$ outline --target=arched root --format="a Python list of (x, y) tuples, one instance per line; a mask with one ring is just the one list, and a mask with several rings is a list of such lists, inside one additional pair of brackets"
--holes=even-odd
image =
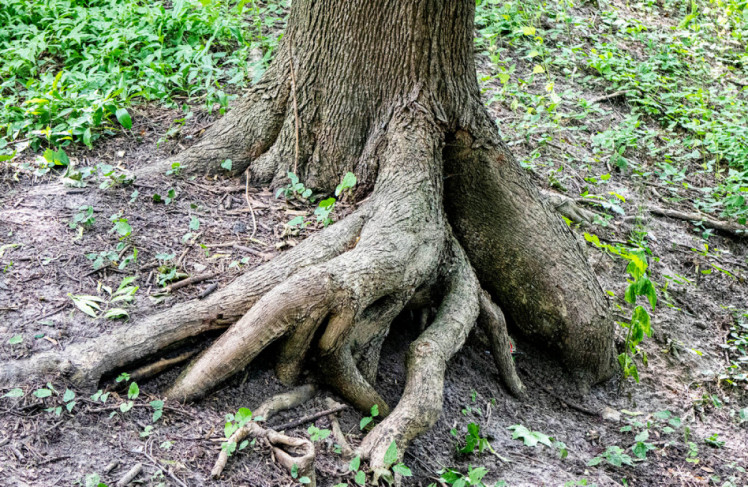
[(429, 429), (437, 420), (441, 412), (443, 400), (444, 376), (448, 360), (462, 347), (479, 315), (479, 285), (471, 266), (460, 246), (453, 240), (454, 267), (449, 277), (447, 292), (438, 310), (434, 321), (410, 347), (407, 359), (407, 375), (405, 389), (399, 402), (392, 412), (365, 437), (358, 451), (364, 458), (368, 458), (376, 481), (382, 476), (391, 476), (389, 469), (391, 465), (384, 462), (385, 454), (392, 442), (396, 442), (399, 459), (403, 455), (410, 441), (419, 434)]
[(501, 310), (491, 299), (486, 291), (481, 290), (479, 298), (480, 308), (478, 323), (488, 337), (491, 351), (501, 379), (505, 386), (514, 396), (522, 398), (525, 394), (525, 387), (518, 375), (511, 354), (511, 343), (508, 335), (505, 318)]
[[(300, 405), (312, 398), (317, 393), (317, 386), (310, 384), (295, 388), (288, 392), (276, 395), (264, 402), (255, 410), (253, 415), (256, 419), (237, 429), (228, 440), (237, 445), (247, 437), (266, 438), (272, 449), (276, 461), (290, 471), (296, 465), (300, 475), (310, 477), (311, 485), (315, 485), (314, 465), (315, 451), (312, 442), (307, 439), (290, 437), (271, 429), (262, 427), (258, 422), (265, 421), (277, 413)], [(222, 449), (211, 472), (213, 478), (219, 478), (228, 462), (228, 453)], [(301, 455), (291, 455), (285, 449), (301, 450)]]
[(219, 337), (209, 348), (187, 367), (167, 393), (167, 397), (183, 401), (194, 400), (250, 363), (268, 345), (301, 323), (312, 323), (312, 328), (323, 319), (329, 311), (334, 296), (332, 292), (332, 278), (321, 269), (316, 267), (299, 273), (279, 285), (260, 299), (242, 318)]

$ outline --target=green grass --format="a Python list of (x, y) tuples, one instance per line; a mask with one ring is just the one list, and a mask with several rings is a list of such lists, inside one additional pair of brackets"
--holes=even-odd
[[(0, 148), (5, 154), (12, 153), (10, 142), (29, 138), (33, 148), (64, 146), (72, 142), (90, 145), (103, 134), (130, 124), (125, 110), (134, 103), (154, 101), (167, 106), (177, 106), (180, 102), (202, 100), (210, 109), (217, 104), (223, 109), (229, 104), (227, 92), (236, 91), (250, 82), (249, 73), (258, 74), (270, 58), (276, 39), (266, 35), (267, 29), (282, 21), (282, 8), (277, 4), (261, 5), (252, 1), (231, 2), (215, 0), (161, 2), (148, 0), (3, 0), (0, 10)], [(251, 66), (253, 50), (263, 53)]]
[[(563, 188), (562, 167), (542, 156), (545, 143), (565, 143), (582, 138), (592, 142), (593, 156), (584, 162), (592, 171), (606, 162), (629, 176), (655, 180), (667, 187), (673, 200), (683, 199), (684, 190), (692, 189), (687, 180), (707, 181), (687, 195), (697, 208), (745, 223), (748, 213), (748, 92), (748, 51), (748, 2), (733, 0), (669, 0), (660, 8), (655, 1), (626, 2), (630, 10), (622, 13), (607, 2), (587, 2), (526, 0), (518, 1), (478, 0), (476, 46), (492, 60), (494, 74), (482, 80), (492, 102), (502, 103), (522, 116), (510, 127), (521, 138), (538, 146), (522, 163), (530, 170), (545, 169), (552, 185)], [(578, 90), (568, 87), (581, 85), (584, 89), (608, 93), (621, 92), (628, 109), (622, 120), (604, 130), (591, 130), (590, 125), (609, 125), (609, 111), (588, 103)], [(564, 163), (580, 163), (569, 156)]]

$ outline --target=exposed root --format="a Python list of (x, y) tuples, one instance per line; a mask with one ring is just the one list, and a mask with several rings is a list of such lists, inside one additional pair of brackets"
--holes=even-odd
[(174, 366), (184, 362), (194, 356), (196, 352), (194, 349), (183, 353), (175, 357), (161, 359), (156, 362), (143, 366), (130, 373), (130, 380), (136, 382), (152, 377)]
[(549, 202), (555, 209), (559, 213), (573, 222), (581, 224), (591, 223), (595, 222), (595, 218), (600, 216), (596, 212), (580, 207), (573, 199), (556, 193), (544, 192), (543, 194), (547, 197)]
[(482, 290), (479, 297), (480, 313), (478, 323), (485, 332), (488, 337), (493, 357), (503, 383), (512, 394), (517, 397), (525, 397), (525, 388), (517, 373), (511, 354), (510, 341), (507, 331), (505, 318), (501, 310), (491, 299), (487, 292)]
[(558, 354), (581, 388), (611, 377), (616, 369), (613, 323), (607, 299), (588, 262), (583, 248), (572, 232), (534, 186), (506, 146), (498, 137), (495, 125), (483, 107), (476, 107), (471, 111), (484, 113), (470, 129), (457, 131), (445, 150), (445, 203), (450, 224), (474, 267), (483, 288), (488, 291), (506, 315), (510, 325), (526, 338), (545, 345)]
[[(353, 450), (347, 440), (341, 428), (338, 420), (336, 414), (329, 414), (328, 417), (331, 424), (331, 429), (333, 436), (340, 447), (340, 451), (344, 459), (347, 459), (353, 456)], [(341, 406), (336, 401), (329, 397), (325, 399), (325, 403), (329, 410)]]
[[(444, 222), (440, 204), (439, 141), (433, 134), (433, 127), (423, 114), (405, 109), (399, 113), (388, 132), (379, 163), (380, 175), (370, 203), (372, 210), (355, 247), (344, 254), (298, 272), (269, 291), (237, 322), (187, 368), (166, 395), (181, 400), (193, 400), (247, 365), (269, 344), (282, 337), (288, 338), (281, 353), (280, 367), (282, 379), (288, 382), (296, 379), (315, 330), (329, 317), (318, 344), (318, 353), (325, 361), (324, 376), (341, 394), (362, 410), (378, 403), (384, 413), (388, 407), (357, 369), (350, 347), (354, 328), (369, 307), (390, 296), (399, 296), (403, 304), (434, 274), (441, 259), (445, 238)], [(394, 306), (385, 306), (385, 310), (392, 311)]]
[(0, 386), (12, 386), (27, 380), (61, 374), (68, 377), (76, 384), (94, 387), (105, 373), (124, 368), (147, 357), (153, 356), (168, 347), (185, 340), (212, 330), (226, 328), (226, 321), (233, 322), (243, 314), (262, 296), (296, 272), (339, 255), (354, 245), (366, 218), (368, 208), (364, 206), (344, 220), (310, 237), (294, 248), (258, 268), (239, 277), (229, 285), (204, 299), (180, 303), (165, 311), (145, 318), (130, 326), (122, 327), (115, 331), (85, 342), (68, 345), (63, 352), (54, 351), (39, 353), (27, 359), (0, 363)]
[(399, 402), (392, 412), (367, 435), (359, 448), (359, 452), (364, 458), (368, 458), (373, 471), (375, 484), (381, 476), (391, 476), (390, 467), (384, 460), (385, 454), (392, 442), (396, 442), (399, 459), (403, 455), (410, 441), (419, 434), (429, 429), (437, 420), (441, 412), (443, 400), (444, 375), (448, 360), (461, 348), (479, 316), (479, 284), (467, 258), (459, 245), (453, 241), (454, 266), (449, 276), (447, 293), (438, 310), (435, 320), (410, 347), (407, 359), (407, 375), (405, 389)]
[[(308, 439), (290, 437), (259, 425), (259, 421), (266, 421), (271, 417), (279, 412), (295, 407), (311, 399), (317, 393), (317, 386), (308, 384), (294, 389), (288, 392), (276, 395), (263, 403), (255, 410), (253, 415), (256, 419), (237, 429), (228, 440), (236, 445), (249, 436), (267, 439), (271, 446), (276, 460), (290, 472), (295, 464), (301, 476), (309, 476), (312, 485), (316, 485), (313, 465), (315, 456), (314, 445)], [(213, 478), (219, 478), (228, 461), (228, 453), (223, 449), (217, 459), (211, 472)], [(284, 450), (287, 448), (301, 450), (301, 456), (293, 456)]]

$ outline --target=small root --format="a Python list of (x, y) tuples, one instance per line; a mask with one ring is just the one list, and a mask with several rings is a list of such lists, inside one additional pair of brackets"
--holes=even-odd
[(195, 350), (191, 350), (172, 358), (165, 358), (153, 363), (145, 365), (137, 369), (130, 373), (130, 380), (136, 382), (152, 377), (168, 369), (185, 361), (194, 356), (197, 351)]
[(584, 224), (593, 223), (600, 215), (593, 211), (581, 207), (571, 198), (555, 193), (547, 192), (543, 192), (544, 195), (557, 212), (575, 223)]
[(348, 345), (344, 345), (341, 349), (326, 358), (324, 365), (324, 376), (326, 381), (331, 387), (360, 411), (367, 412), (376, 404), (382, 417), (388, 416), (390, 408), (382, 397), (366, 379), (356, 365)]
[[(250, 435), (256, 438), (266, 438), (270, 444), (276, 460), (291, 472), (294, 464), (298, 467), (300, 473), (309, 477), (314, 485), (314, 472), (313, 465), (315, 454), (313, 444), (308, 439), (293, 438), (261, 426), (258, 421), (266, 421), (271, 417), (279, 412), (293, 408), (311, 399), (317, 393), (317, 387), (311, 383), (296, 388), (288, 392), (276, 395), (262, 403), (255, 411), (253, 416), (257, 418), (236, 430), (227, 441), (237, 445)], [(214, 479), (220, 477), (228, 461), (228, 455), (226, 450), (222, 450), (219, 455), (210, 474)], [(292, 456), (283, 450), (283, 447), (302, 450), (302, 456)]]
[[(353, 456), (353, 450), (350, 446), (340, 426), (339, 422), (335, 413), (327, 415), (331, 424), (331, 429), (333, 436), (340, 447), (341, 454), (345, 460)], [(329, 409), (334, 409), (339, 407), (342, 405), (331, 398), (327, 397), (324, 402)]]
[(499, 307), (494, 303), (486, 291), (482, 290), (479, 297), (480, 311), (478, 322), (479, 326), (483, 329), (488, 337), (492, 354), (501, 379), (513, 396), (521, 398), (525, 396), (525, 387), (518, 375), (511, 354), (510, 341), (507, 330), (505, 317)]

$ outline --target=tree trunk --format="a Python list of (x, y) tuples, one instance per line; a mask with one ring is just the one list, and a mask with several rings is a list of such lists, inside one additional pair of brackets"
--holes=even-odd
[[(451, 356), (458, 351), (479, 317), (491, 340), (497, 367), (512, 394), (524, 394), (506, 345), (508, 337), (500, 306), (508, 315), (510, 328), (557, 354), (583, 387), (613, 375), (613, 329), (606, 300), (571, 230), (541, 197), (500, 139), (495, 126), (481, 102), (473, 56), (474, 0), (425, 0), (417, 2), (386, 0), (295, 0), (292, 6), (288, 26), (272, 66), (234, 110), (217, 122), (193, 148), (138, 173), (139, 178), (162, 174), (176, 161), (186, 173), (218, 172), (224, 159), (232, 159), (235, 173), (246, 172), (254, 184), (284, 185), (290, 170), (317, 193), (330, 193), (349, 170), (359, 178), (358, 196), (369, 195), (352, 215), (202, 301), (179, 304), (174, 310), (141, 320), (126, 332), (140, 341), (155, 333), (160, 338), (144, 348), (132, 343), (122, 350), (101, 350), (101, 343), (70, 349), (59, 357), (42, 356), (25, 363), (6, 364), (0, 372), (0, 381), (57, 369), (82, 381), (97, 381), (106, 370), (132, 362), (229, 317), (238, 321), (188, 366), (168, 393), (171, 398), (195, 399), (249, 364), (269, 343), (280, 341), (277, 375), (286, 383), (296, 382), (311, 356), (317, 357), (319, 379), (363, 411), (375, 404), (388, 416), (368, 434), (359, 450), (379, 475), (387, 475), (383, 455), (394, 440), (401, 456), (411, 438), (433, 425), (440, 414), (444, 371)], [(436, 317), (410, 349), (405, 393), (392, 410), (375, 390), (380, 346), (394, 318), (407, 306), (420, 306), (425, 295), (439, 308)], [(127, 337), (114, 335), (105, 339), (116, 344)]]

